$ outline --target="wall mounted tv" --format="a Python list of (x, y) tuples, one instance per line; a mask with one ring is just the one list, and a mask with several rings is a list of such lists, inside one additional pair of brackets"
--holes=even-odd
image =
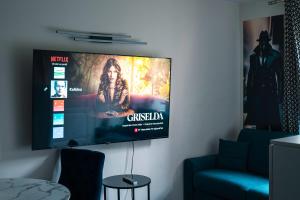
[(171, 58), (161, 58), (134, 56), (116, 55), (43, 50), (33, 50), (33, 127), (32, 146), (33, 150), (53, 148), (61, 148), (69, 146), (76, 146), (142, 140), (168, 137), (169, 133), (170, 93)]

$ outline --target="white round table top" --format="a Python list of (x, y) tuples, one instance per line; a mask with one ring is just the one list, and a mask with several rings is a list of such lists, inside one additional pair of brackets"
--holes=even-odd
[(45, 180), (38, 179), (20, 178), (9, 178), (1, 179), (0, 177), (0, 200), (68, 200), (70, 197), (70, 191), (64, 186), (60, 184), (53, 182)]

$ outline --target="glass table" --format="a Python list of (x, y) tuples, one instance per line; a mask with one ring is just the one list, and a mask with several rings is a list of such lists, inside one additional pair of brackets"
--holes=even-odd
[(70, 191), (64, 186), (60, 184), (53, 182), (45, 180), (38, 179), (20, 178), (9, 178), (1, 179), (0, 177), (0, 199), (3, 200), (13, 199), (16, 200), (70, 200)]

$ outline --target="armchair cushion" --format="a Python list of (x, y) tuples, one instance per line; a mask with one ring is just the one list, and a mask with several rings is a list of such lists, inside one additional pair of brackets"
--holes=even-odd
[(265, 185), (261, 185), (256, 187), (249, 190), (247, 194), (247, 200), (269, 200), (269, 184), (263, 184)]
[(247, 161), (248, 147), (248, 143), (244, 142), (229, 141), (221, 139), (219, 141), (219, 150), (217, 166), (220, 168), (225, 169), (233, 170), (246, 171), (247, 169)]
[(226, 199), (246, 199), (246, 195), (248, 190), (252, 189), (256, 191), (256, 195), (262, 192), (255, 189), (262, 186), (267, 187), (270, 185), (268, 179), (260, 176), (254, 175), (248, 173), (228, 170), (222, 169), (212, 169), (210, 170), (199, 171), (195, 176), (194, 180), (194, 184), (195, 188), (204, 192)]

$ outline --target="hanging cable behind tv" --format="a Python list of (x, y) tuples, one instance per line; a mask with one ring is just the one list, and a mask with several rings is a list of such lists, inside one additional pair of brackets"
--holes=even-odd
[(123, 181), (129, 184), (133, 185), (137, 185), (138, 183), (138, 181), (133, 178), (133, 173), (134, 157), (134, 141), (132, 141), (132, 153), (131, 166), (131, 170), (130, 175), (125, 175), (122, 179)]

